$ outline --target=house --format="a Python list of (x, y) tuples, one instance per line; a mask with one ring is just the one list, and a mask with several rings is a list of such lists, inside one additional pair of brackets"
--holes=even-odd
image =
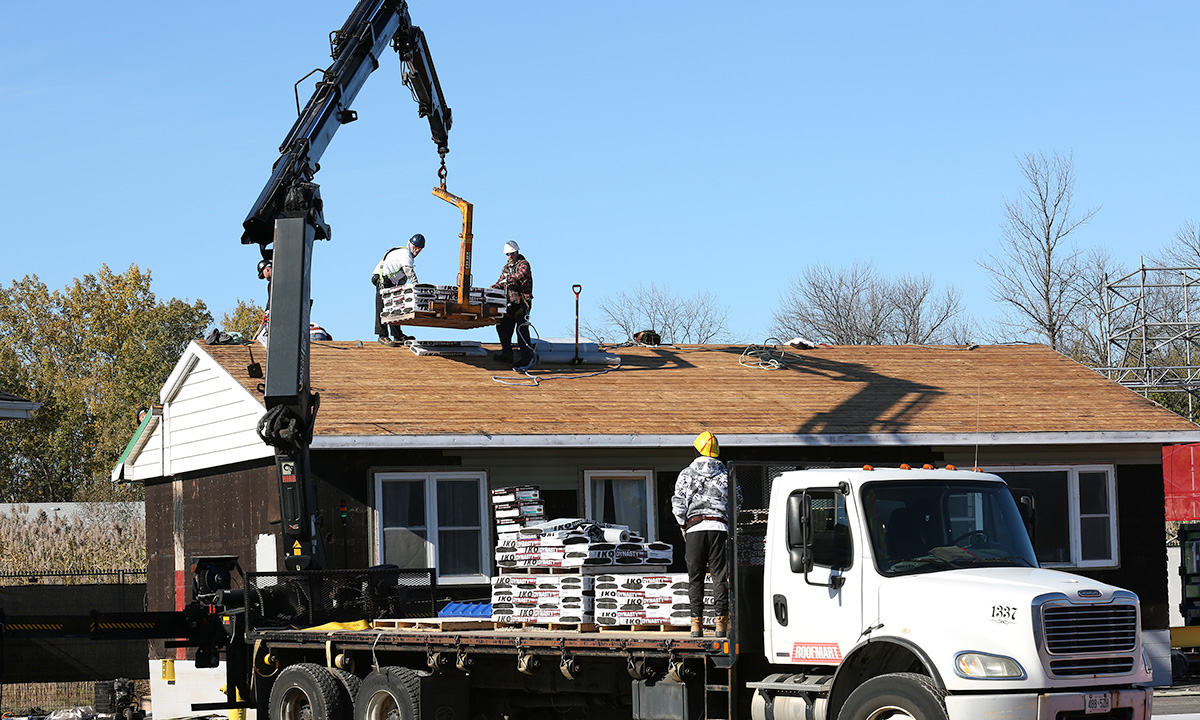
[[(1143, 623), (1164, 659), (1167, 645), (1167, 570), (1160, 531), (1164, 518), (1163, 445), (1200, 441), (1199, 427), (1043, 346), (849, 346), (785, 352), (768, 357), (741, 346), (619, 347), (620, 368), (586, 367), (547, 373), (539, 382), (497, 368), (488, 358), (420, 356), (406, 349), (351, 342), (312, 343), (312, 388), (322, 396), (311, 448), (331, 566), (352, 568), (383, 562), (434, 569), (446, 597), (480, 598), (493, 568), (488, 489), (530, 483), (542, 487), (548, 517), (581, 516), (627, 523), (653, 539), (681, 542), (668, 508), (675, 476), (695, 456), (690, 443), (698, 432), (709, 429), (721, 439), (722, 459), (733, 463), (748, 507), (763, 507), (773, 473), (785, 467), (950, 464), (996, 471), (1038, 508), (1036, 548), (1041, 562), (1135, 590), (1143, 601)], [(259, 439), (255, 425), (263, 413), (260, 346), (208, 346), (191, 343), (162, 390), (160, 418), (123, 460), (125, 479), (146, 484), (150, 610), (176, 609), (187, 601), (186, 559), (197, 554), (234, 554), (247, 571), (275, 571), (284, 548), (279, 531), (279, 496), (272, 450)]]
[(0, 419), (28, 419), (33, 411), (41, 407), (41, 403), (36, 403), (6, 392), (0, 390)]

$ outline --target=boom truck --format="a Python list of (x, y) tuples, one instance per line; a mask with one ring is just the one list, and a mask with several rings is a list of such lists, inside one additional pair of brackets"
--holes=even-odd
[[(235, 556), (192, 558), (192, 598), (184, 612), (85, 616), (81, 618), (7, 617), (5, 636), (64, 634), (171, 638), (168, 647), (194, 647), (197, 666), (216, 667), (225, 659), (226, 702), (193, 705), (199, 711), (250, 707), (269, 720), (411, 720), (465, 718), (577, 718), (813, 720), (1149, 719), (1153, 668), (1141, 640), (1139, 600), (1133, 593), (1078, 576), (1039, 568), (1027, 524), (1033, 522), (998, 476), (949, 468), (792, 470), (770, 477), (766, 508), (739, 510), (731, 528), (731, 610), (728, 636), (692, 638), (686, 630), (584, 632), (573, 627), (461, 627), (449, 622), (432, 631), (389, 619), (435, 614), (433, 572), (386, 567), (325, 570), (320, 519), (308, 471), (308, 446), (319, 401), (308, 388), (309, 273), (314, 240), (330, 237), (314, 176), (318, 158), (339, 126), (355, 119), (349, 104), (389, 43), (399, 52), (422, 115), (428, 116), (444, 171), (450, 117), (424, 39), (401, 0), (362, 0), (331, 42), (334, 61), (283, 144), (269, 181), (244, 224), (243, 243), (257, 243), (275, 264), (262, 437), (275, 448), (287, 551), (283, 573), (242, 573)], [(731, 484), (760, 467), (731, 465)]]

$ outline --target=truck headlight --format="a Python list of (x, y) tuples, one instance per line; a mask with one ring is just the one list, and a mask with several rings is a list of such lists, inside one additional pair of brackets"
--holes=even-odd
[(1026, 677), (1022, 667), (1013, 658), (976, 652), (962, 652), (955, 657), (955, 671), (961, 677), (969, 679), (1018, 679)]

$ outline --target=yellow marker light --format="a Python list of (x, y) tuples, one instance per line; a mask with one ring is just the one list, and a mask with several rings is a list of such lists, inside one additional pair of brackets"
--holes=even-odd
[(961, 677), (972, 679), (1008, 679), (1025, 677), (1025, 673), (1019, 664), (1012, 658), (975, 652), (964, 652), (958, 654), (955, 659), (955, 671)]

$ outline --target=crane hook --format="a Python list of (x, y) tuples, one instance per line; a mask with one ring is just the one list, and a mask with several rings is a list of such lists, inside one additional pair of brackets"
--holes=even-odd
[(437, 173), (440, 183), (440, 187), (445, 190), (446, 187), (447, 170), (445, 162), (445, 152), (439, 152), (440, 160), (440, 166)]

